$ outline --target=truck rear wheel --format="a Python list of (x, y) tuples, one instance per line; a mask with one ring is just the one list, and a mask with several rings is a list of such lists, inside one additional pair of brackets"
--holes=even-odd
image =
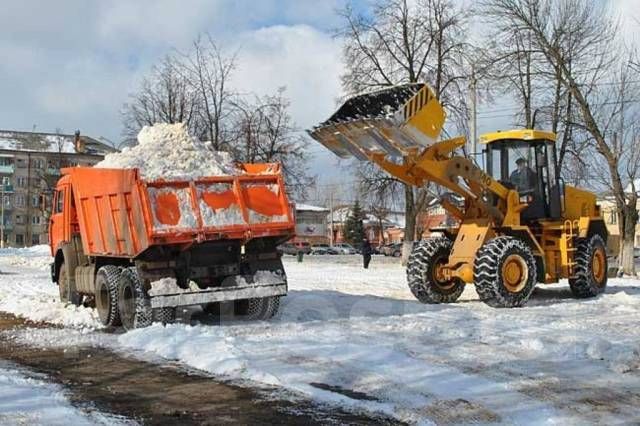
[(131, 330), (137, 328), (142, 328), (151, 325), (153, 319), (150, 299), (147, 293), (135, 267), (131, 267), (123, 270), (120, 276), (118, 287), (118, 308), (123, 328), (126, 330)]
[(153, 310), (153, 321), (162, 323), (163, 324), (170, 324), (175, 322), (176, 316), (176, 308), (168, 307), (163, 308), (158, 308)]
[(272, 297), (256, 298), (240, 300), (235, 302), (235, 314), (249, 320), (267, 320), (272, 318), (278, 313), (280, 302), (280, 296), (273, 296)]
[(481, 247), (476, 256), (474, 267), (474, 274), (476, 290), (481, 300), (492, 307), (519, 307), (524, 305), (529, 298), (537, 282), (537, 273), (535, 260), (531, 249), (523, 242), (515, 238), (507, 236), (500, 236), (491, 240)]
[(79, 293), (75, 291), (68, 275), (67, 268), (66, 264), (63, 262), (60, 266), (58, 277), (58, 284), (60, 300), (63, 303), (69, 303), (75, 306), (80, 306), (82, 298)]
[(118, 283), (121, 272), (121, 268), (111, 265), (107, 265), (99, 268), (95, 282), (95, 304), (101, 323), (107, 326), (120, 326), (120, 318), (118, 308)]
[(594, 297), (602, 293), (606, 289), (608, 268), (607, 264), (606, 247), (604, 241), (600, 235), (594, 235), (590, 238), (578, 239), (576, 243), (574, 278), (569, 278), (569, 284), (574, 296), (578, 298), (583, 298)]
[(442, 276), (441, 267), (447, 263), (453, 243), (447, 238), (433, 238), (415, 244), (414, 248), (408, 260), (407, 269), (407, 279), (409, 287), (414, 296), (422, 303), (434, 304), (455, 302), (460, 296), (464, 290), (465, 285), (460, 279), (447, 280)]

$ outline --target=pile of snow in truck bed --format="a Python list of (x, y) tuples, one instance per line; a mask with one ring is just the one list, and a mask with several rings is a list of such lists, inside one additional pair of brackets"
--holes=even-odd
[(215, 151), (207, 144), (189, 135), (187, 128), (183, 122), (178, 124), (156, 124), (152, 126), (145, 126), (138, 135), (138, 145), (124, 148), (122, 152), (109, 154), (99, 163), (94, 167), (103, 168), (138, 168), (142, 177), (149, 180), (162, 179), (175, 179), (196, 178), (206, 176), (236, 175), (242, 173), (236, 166), (229, 153)]

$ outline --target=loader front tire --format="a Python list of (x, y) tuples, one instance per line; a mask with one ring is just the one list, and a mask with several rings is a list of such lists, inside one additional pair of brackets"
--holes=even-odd
[(123, 328), (128, 331), (133, 329), (146, 327), (152, 324), (153, 314), (149, 297), (135, 267), (131, 267), (123, 270), (120, 276), (118, 288), (118, 306)]
[(452, 303), (458, 299), (464, 290), (465, 284), (459, 279), (447, 280), (442, 276), (441, 267), (447, 263), (453, 244), (448, 238), (433, 238), (416, 243), (407, 263), (407, 277), (408, 285), (412, 293), (420, 302), (429, 304)]
[(75, 306), (80, 306), (82, 298), (78, 292), (76, 291), (69, 278), (66, 264), (63, 262), (60, 267), (58, 278), (58, 284), (60, 301), (63, 303), (69, 303)]
[(575, 257), (574, 278), (569, 278), (569, 284), (573, 295), (577, 298), (585, 298), (594, 297), (604, 292), (607, 284), (607, 273), (608, 269), (605, 243), (602, 237), (596, 234), (589, 238), (583, 238), (577, 239), (575, 246)]
[(95, 303), (99, 318), (103, 325), (115, 327), (121, 325), (118, 307), (118, 284), (121, 273), (121, 268), (111, 265), (105, 265), (98, 270), (95, 282)]
[(489, 241), (478, 250), (474, 264), (474, 278), (476, 290), (481, 300), (492, 307), (502, 308), (521, 307), (527, 302), (537, 282), (536, 262), (532, 252), (528, 245), (522, 241), (510, 236), (499, 236)]

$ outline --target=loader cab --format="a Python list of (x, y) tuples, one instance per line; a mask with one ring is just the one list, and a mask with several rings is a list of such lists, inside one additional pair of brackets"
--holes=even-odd
[(562, 215), (562, 208), (561, 204), (562, 192), (557, 173), (557, 166), (555, 148), (555, 133), (532, 130), (515, 130), (511, 131), (491, 133), (481, 136), (480, 141), (485, 144), (486, 165), (487, 173), (506, 187), (518, 190), (521, 201), (529, 205), (520, 215), (524, 222), (542, 219), (559, 219)]

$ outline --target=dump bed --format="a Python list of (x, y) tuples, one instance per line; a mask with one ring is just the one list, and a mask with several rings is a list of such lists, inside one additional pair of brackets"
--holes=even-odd
[(239, 175), (207, 177), (188, 180), (143, 180), (136, 169), (106, 169), (79, 167), (63, 169), (64, 175), (59, 184), (63, 184), (66, 179), (70, 184), (77, 217), (77, 223), (82, 239), (85, 254), (92, 256), (135, 257), (153, 245), (181, 244), (228, 239), (247, 241), (254, 238), (293, 235), (295, 227), (294, 218), (286, 195), (283, 178), (278, 164), (246, 164), (242, 166), (244, 173)]

